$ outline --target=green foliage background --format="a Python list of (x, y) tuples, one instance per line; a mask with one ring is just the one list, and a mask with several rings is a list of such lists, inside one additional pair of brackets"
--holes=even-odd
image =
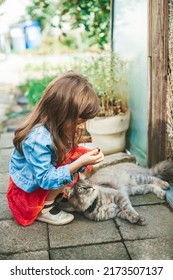
[[(111, 0), (94, 0), (90, 1), (82, 0), (63, 0), (59, 1), (49, 0), (33, 0), (30, 6), (28, 6), (27, 11), (28, 15), (34, 20), (39, 20), (43, 31), (48, 22), (52, 26), (51, 20), (54, 16), (58, 15), (60, 17), (60, 21), (58, 25), (60, 29), (63, 29), (63, 23), (70, 21), (71, 29), (75, 29), (83, 26), (87, 34), (90, 39), (90, 45), (98, 45), (100, 49), (104, 49), (105, 44), (109, 42), (110, 30), (110, 14)], [(69, 34), (63, 33), (64, 38)]]

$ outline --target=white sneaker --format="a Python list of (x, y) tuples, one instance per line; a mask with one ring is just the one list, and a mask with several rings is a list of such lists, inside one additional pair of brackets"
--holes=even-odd
[(58, 225), (64, 225), (71, 222), (74, 218), (73, 214), (67, 213), (59, 209), (57, 205), (53, 204), (54, 205), (50, 204), (52, 205), (45, 205), (41, 212), (39, 214), (36, 220), (49, 223), (49, 224)]

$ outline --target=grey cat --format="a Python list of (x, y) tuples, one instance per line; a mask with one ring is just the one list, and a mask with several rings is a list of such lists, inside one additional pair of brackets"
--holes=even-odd
[(79, 176), (79, 180), (72, 189), (67, 189), (67, 193), (70, 205), (74, 207), (76, 211), (83, 212), (86, 217), (92, 220), (101, 221), (119, 217), (140, 225), (145, 225), (145, 218), (139, 215), (132, 205), (129, 199), (129, 195), (142, 194), (153, 192), (158, 197), (162, 199), (165, 197), (165, 191), (163, 191), (169, 187), (169, 182), (173, 180), (173, 162), (166, 160), (149, 169), (141, 167), (133, 163), (121, 163), (106, 167), (99, 170), (88, 179), (87, 179), (82, 175)]

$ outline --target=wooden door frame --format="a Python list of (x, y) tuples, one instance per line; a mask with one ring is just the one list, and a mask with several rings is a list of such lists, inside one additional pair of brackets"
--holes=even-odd
[(168, 54), (168, 0), (148, 0), (148, 18), (149, 22), (148, 33), (148, 113), (149, 111), (148, 118), (148, 165), (151, 166), (160, 161), (166, 158), (166, 130), (167, 112), (166, 107), (167, 85)]

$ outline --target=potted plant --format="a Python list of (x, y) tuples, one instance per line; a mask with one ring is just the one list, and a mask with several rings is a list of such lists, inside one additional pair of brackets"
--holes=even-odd
[(127, 93), (127, 83), (125, 75), (125, 69), (126, 63), (118, 57), (118, 55), (114, 53), (101, 56), (95, 57), (89, 65), (89, 71), (84, 72), (88, 79), (93, 85), (98, 95), (100, 102), (100, 110), (97, 116), (93, 119), (88, 121), (86, 127), (91, 136), (93, 146), (98, 147), (106, 154), (110, 154), (124, 151), (126, 144), (125, 137), (129, 126), (130, 118), (130, 112), (128, 108)]

